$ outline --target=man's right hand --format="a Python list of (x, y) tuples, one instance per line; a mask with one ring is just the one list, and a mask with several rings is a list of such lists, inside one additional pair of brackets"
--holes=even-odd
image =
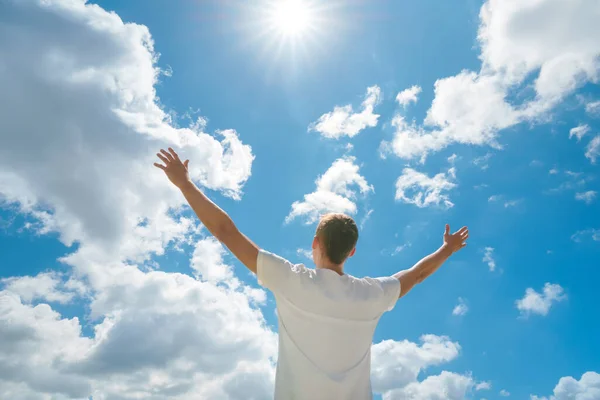
[(162, 149), (156, 154), (165, 165), (154, 163), (154, 166), (163, 170), (171, 182), (180, 189), (191, 183), (188, 171), (189, 159), (182, 163), (178, 155), (172, 148), (168, 148), (168, 152)]

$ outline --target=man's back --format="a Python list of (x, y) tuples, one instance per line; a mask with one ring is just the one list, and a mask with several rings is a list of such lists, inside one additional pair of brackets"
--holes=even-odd
[(258, 258), (257, 275), (260, 282), (275, 294), (279, 319), (279, 355), (275, 393), (275, 399), (358, 399), (371, 399), (370, 374), (370, 351), (374, 329), (381, 315), (393, 307), (400, 294), (400, 282), (394, 278), (357, 278), (347, 275), (340, 275), (334, 271), (326, 269), (309, 269), (301, 265), (293, 265), (281, 258), (261, 250)]

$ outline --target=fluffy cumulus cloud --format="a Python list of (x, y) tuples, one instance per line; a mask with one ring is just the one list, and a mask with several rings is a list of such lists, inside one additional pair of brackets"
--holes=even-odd
[(402, 91), (397, 94), (396, 100), (400, 105), (405, 107), (411, 103), (416, 103), (418, 99), (418, 95), (421, 93), (422, 89), (420, 86), (415, 85)]
[[(0, 338), (0, 358), (3, 371), (0, 375), (0, 398), (26, 398), (25, 393), (36, 393), (39, 398), (86, 398), (91, 395), (98, 399), (171, 398), (267, 398), (272, 389), (276, 335), (268, 329), (260, 311), (253, 307), (243, 290), (236, 290), (197, 280), (185, 275), (156, 271), (145, 273), (135, 267), (123, 265), (109, 287), (99, 289), (90, 305), (92, 321), (97, 319), (92, 336), (83, 335), (80, 320), (64, 318), (46, 304), (32, 305), (24, 304), (18, 295), (5, 291), (0, 292)], [(253, 386), (252, 392), (247, 393), (238, 386), (245, 381)]]
[[(159, 248), (172, 237), (181, 234), (181, 222), (166, 216), (166, 210), (181, 200), (158, 170), (152, 167), (153, 153), (161, 146), (173, 146), (189, 159), (193, 178), (204, 185), (238, 199), (245, 181), (249, 178), (253, 157), (250, 147), (242, 143), (235, 131), (227, 130), (210, 135), (201, 131), (202, 123), (179, 129), (174, 127), (168, 115), (159, 106), (154, 87), (159, 74), (151, 35), (145, 26), (124, 22), (115, 14), (83, 1), (14, 1), (4, 2), (0, 21), (0, 71), (0, 104), (0, 138), (4, 144), (0, 150), (0, 194), (5, 202), (13, 203), (38, 221), (37, 230), (58, 232), (62, 241), (69, 246), (75, 241), (93, 242), (111, 252), (133, 253)], [(143, 246), (130, 246), (135, 237), (144, 237)], [(169, 226), (170, 230), (156, 228), (158, 223)]]
[(354, 157), (343, 157), (335, 161), (327, 171), (316, 180), (316, 188), (314, 192), (304, 195), (303, 201), (297, 201), (292, 204), (291, 210), (286, 219), (288, 223), (295, 219), (295, 218), (303, 217), (307, 225), (316, 222), (322, 214), (329, 212), (337, 212), (349, 214), (356, 214), (357, 210), (356, 198), (359, 194), (363, 196), (374, 190), (373, 188), (359, 172), (359, 168)]
[(546, 283), (543, 288), (542, 292), (538, 292), (532, 288), (527, 288), (524, 297), (515, 302), (517, 309), (522, 313), (520, 314), (526, 316), (534, 314), (546, 316), (550, 310), (553, 304), (566, 300), (567, 297), (562, 287), (557, 284)]
[(460, 351), (460, 345), (444, 336), (424, 335), (421, 339), (421, 345), (408, 341), (400, 341), (386, 340), (374, 345), (372, 351), (372, 374), (371, 379), (374, 392), (382, 394), (383, 399), (387, 400), (402, 399), (410, 399), (463, 400), (474, 387), (476, 383), (469, 373), (465, 374), (443, 371), (438, 375), (431, 375), (420, 381), (417, 378), (426, 368), (443, 364), (456, 358)]
[(72, 301), (74, 297), (84, 294), (86, 290), (85, 286), (82, 282), (72, 278), (65, 282), (60, 275), (53, 271), (40, 273), (35, 276), (30, 276), (12, 277), (0, 279), (0, 283), (6, 291), (16, 294), (24, 301), (30, 303), (36, 301), (52, 302), (64, 304)]
[(536, 395), (531, 395), (531, 400), (594, 400), (600, 398), (600, 373), (589, 371), (584, 373), (579, 380), (570, 376), (560, 378), (560, 379), (554, 390), (552, 395), (548, 397), (539, 397)]
[[(500, 147), (497, 132), (525, 121), (538, 121), (570, 94), (587, 82), (598, 82), (600, 74), (600, 44), (595, 38), (600, 36), (600, 27), (596, 22), (600, 16), (595, 0), (579, 0), (575, 1), (549, 0), (524, 1), (518, 0), (488, 0), (481, 6), (478, 39), (481, 50), (480, 57), (482, 64), (479, 72), (465, 70), (454, 76), (441, 79), (435, 83), (435, 97), (423, 123), (408, 122), (399, 114), (392, 122), (396, 130), (393, 140), (381, 144), (383, 149), (406, 159), (423, 158), (429, 153), (438, 151), (454, 143)], [(531, 89), (527, 82), (532, 76), (535, 81)], [(515, 92), (523, 95), (513, 96)]]
[(315, 131), (327, 138), (338, 139), (344, 136), (353, 137), (366, 128), (376, 127), (380, 115), (374, 113), (374, 109), (381, 101), (382, 96), (380, 88), (376, 85), (368, 88), (363, 102), (362, 102), (360, 111), (354, 111), (353, 106), (349, 104), (344, 106), (335, 106), (333, 111), (324, 114), (315, 122), (309, 125), (309, 131)]
[(408, 167), (403, 169), (403, 174), (397, 178), (396, 187), (395, 200), (414, 205), (421, 208), (432, 206), (440, 206), (446, 208), (450, 208), (454, 205), (450, 200), (448, 192), (456, 187), (455, 180), (456, 176), (454, 167), (450, 168), (447, 172), (441, 172), (432, 177)]
[(231, 268), (223, 262), (223, 258), (225, 251), (221, 243), (211, 236), (197, 242), (193, 253), (191, 266), (197, 276), (209, 281), (216, 282), (228, 281), (232, 279), (233, 273)]
[[(182, 198), (158, 169), (151, 167), (156, 149), (172, 145), (190, 160), (191, 176), (199, 183), (234, 199), (241, 198), (243, 185), (250, 176), (253, 157), (251, 150), (232, 129), (207, 134), (202, 117), (186, 128), (179, 128), (160, 107), (154, 87), (160, 74), (151, 36), (146, 26), (123, 22), (117, 15), (82, 0), (12, 1), (2, 3), (0, 15), (0, 134), (0, 202), (27, 216), (26, 227), (38, 234), (54, 233), (72, 251), (60, 259), (66, 273), (43, 272), (37, 275), (2, 279), (0, 295), (0, 399), (93, 399), (266, 398), (272, 394), (276, 336), (267, 325), (257, 305), (266, 300), (264, 291), (237, 281), (223, 259), (222, 249), (210, 238), (198, 241), (189, 268), (197, 277), (153, 270), (161, 266), (150, 261), (152, 257), (198, 240), (200, 228), (181, 212)], [(61, 315), (53, 304), (70, 302), (77, 296), (83, 300), (85, 322)]]

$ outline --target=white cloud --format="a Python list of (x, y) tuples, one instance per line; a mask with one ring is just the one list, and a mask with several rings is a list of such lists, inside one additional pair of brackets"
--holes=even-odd
[(452, 315), (457, 316), (461, 316), (465, 315), (468, 311), (469, 310), (468, 306), (463, 298), (459, 297), (458, 299), (458, 303), (454, 308), (452, 312)]
[(506, 397), (510, 396), (510, 392), (506, 391), (508, 390), (502, 389), (499, 393), (500, 396), (505, 397)]
[(415, 85), (402, 91), (397, 94), (396, 100), (401, 106), (405, 107), (412, 103), (416, 103), (418, 100), (418, 96), (422, 90), (420, 86)]
[(592, 190), (589, 190), (589, 191), (577, 193), (575, 195), (576, 200), (584, 201), (587, 204), (591, 204), (596, 198), (597, 192)]
[(492, 386), (490, 381), (484, 381), (477, 384), (476, 384), (474, 389), (477, 391), (482, 390), (490, 390)]
[(600, 398), (600, 373), (589, 371), (583, 374), (579, 380), (576, 379), (570, 376), (560, 378), (559, 382), (554, 389), (553, 394), (549, 397), (539, 397), (535, 395), (531, 395), (531, 400), (594, 400)]
[(310, 224), (316, 222), (322, 214), (329, 212), (337, 212), (349, 214), (354, 214), (358, 211), (355, 201), (357, 194), (357, 189), (360, 194), (365, 195), (374, 190), (372, 186), (368, 184), (365, 178), (359, 174), (359, 166), (355, 164), (355, 157), (344, 157), (336, 160), (328, 170), (316, 180), (316, 189), (314, 192), (304, 195), (304, 201), (297, 201), (292, 204), (292, 208), (286, 219), (287, 224), (296, 218), (301, 217), (305, 218), (305, 223)]
[(593, 116), (600, 116), (600, 101), (593, 101), (595, 102), (590, 102), (586, 104), (585, 109), (587, 113)]
[(375, 127), (378, 122), (379, 115), (374, 113), (374, 108), (380, 103), (382, 96), (380, 88), (376, 85), (368, 88), (360, 112), (354, 112), (352, 105), (339, 106), (335, 106), (333, 111), (322, 115), (317, 121), (309, 125), (309, 131), (316, 131), (326, 138), (338, 139), (344, 136), (352, 137), (356, 135), (366, 128)]
[[(0, 292), (0, 364), (8, 369), (0, 374), (0, 398), (10, 398), (4, 391), (5, 383), (21, 383), (39, 394), (56, 395), (61, 394), (71, 398), (139, 398), (229, 398), (268, 397), (272, 390), (276, 341), (276, 335), (267, 328), (259, 310), (251, 306), (251, 299), (246, 292), (195, 280), (185, 275), (155, 271), (144, 273), (137, 268), (122, 266), (109, 287), (99, 289), (90, 306), (92, 320), (102, 316), (103, 320), (95, 325), (92, 337), (83, 336), (78, 318), (65, 319), (44, 303), (35, 307), (20, 303), (20, 298), (6, 291)], [(237, 391), (235, 383), (248, 380), (252, 390), (246, 393)]]
[(392, 251), (391, 255), (394, 256), (398, 254), (408, 247), (411, 247), (412, 244), (409, 242), (404, 244), (394, 247), (396, 248)]
[(371, 216), (374, 211), (373, 209), (369, 209), (363, 217), (360, 222), (359, 226), (361, 230), (363, 229), (367, 221), (369, 220)]
[[(221, 261), (219, 251), (203, 240), (197, 247), (193, 267), (205, 281), (182, 274), (148, 270), (150, 257), (163, 254), (168, 246), (177, 247), (196, 239), (198, 228), (191, 218), (181, 217), (183, 198), (152, 163), (156, 149), (170, 144), (189, 160), (193, 180), (237, 200), (251, 172), (253, 154), (232, 129), (210, 135), (203, 132), (206, 122), (201, 118), (187, 128), (179, 128), (159, 106), (154, 86), (159, 75), (151, 36), (145, 25), (125, 24), (117, 15), (85, 1), (24, 1), (3, 3), (2, 37), (11, 38), (0, 42), (2, 61), (0, 104), (0, 199), (36, 220), (29, 226), (40, 234), (56, 232), (65, 245), (77, 244), (61, 261), (68, 270), (65, 276), (45, 275), (5, 279), (0, 294), (0, 398), (80, 398), (109, 399), (266, 398), (272, 394), (276, 337), (255, 305), (265, 300), (264, 291), (235, 281)], [(67, 302), (73, 296), (85, 294), (86, 322), (94, 331), (84, 335), (78, 318), (65, 318), (46, 304), (27, 304), (34, 301)], [(205, 279), (226, 280), (226, 286)]]
[(35, 301), (55, 302), (63, 304), (68, 303), (78, 294), (82, 294), (81, 283), (73, 279), (65, 283), (59, 274), (53, 271), (41, 273), (35, 276), (12, 277), (8, 278), (0, 279), (0, 283), (6, 291), (16, 294), (24, 301), (29, 303)]
[[(587, 183), (594, 178), (590, 176), (585, 176), (583, 173), (566, 170), (564, 173), (567, 179), (558, 186), (545, 191), (545, 193), (550, 194), (554, 194), (563, 192), (569, 190), (581, 190), (585, 185)], [(550, 171), (554, 175), (558, 175), (560, 171), (558, 169), (554, 169)]]
[(372, 370), (371, 377), (373, 390), (378, 393), (384, 393), (407, 385), (416, 381), (420, 372), (430, 366), (436, 366), (450, 361), (458, 357), (461, 347), (457, 342), (452, 342), (447, 336), (424, 335), (420, 337), (421, 345), (406, 340), (402, 341), (386, 340), (373, 345), (372, 350)]
[(514, 207), (518, 205), (523, 201), (519, 199), (507, 200), (503, 201), (504, 197), (503, 195), (493, 195), (488, 198), (488, 202), (501, 202), (502, 200), (504, 208)]
[(298, 248), (296, 251), (297, 255), (301, 256), (309, 260), (312, 260), (312, 251), (313, 250), (309, 249)]
[(429, 376), (420, 382), (413, 382), (402, 388), (390, 391), (382, 396), (384, 400), (407, 399), (463, 400), (465, 400), (469, 392), (473, 387), (475, 383), (471, 376), (446, 371), (442, 371), (439, 375)]
[(484, 256), (482, 260), (482, 261), (488, 265), (489, 269), (491, 272), (495, 271), (496, 267), (496, 262), (493, 257), (494, 248), (490, 247), (485, 247), (484, 252)]
[(590, 130), (590, 129), (589, 125), (585, 124), (583, 124), (573, 128), (569, 131), (569, 137), (570, 139), (574, 137), (576, 137), (577, 141), (579, 142), (583, 136), (587, 134)]
[(533, 288), (527, 288), (524, 297), (515, 302), (517, 309), (525, 316), (532, 314), (536, 314), (546, 316), (554, 303), (566, 300), (567, 296), (564, 294), (564, 290), (559, 284), (554, 284), (546, 283), (541, 293), (536, 292)]
[(225, 250), (221, 244), (214, 237), (207, 237), (197, 242), (192, 256), (191, 267), (194, 271), (196, 276), (200, 277), (204, 280), (212, 282), (220, 282), (232, 279), (233, 275), (231, 267), (223, 263), (223, 257)]
[(454, 204), (451, 202), (447, 192), (453, 189), (457, 186), (454, 182), (456, 177), (454, 168), (450, 168), (447, 173), (439, 173), (432, 177), (411, 168), (404, 168), (402, 175), (396, 180), (396, 190), (395, 199), (409, 204), (413, 204), (421, 208), (431, 206), (442, 206), (446, 208), (451, 208)]
[(38, 220), (37, 226), (40, 233), (57, 232), (62, 242), (69, 246), (76, 241), (101, 248), (104, 253), (124, 255), (132, 259), (151, 251), (160, 252), (166, 243), (176, 237), (181, 238), (190, 225), (167, 214), (168, 209), (183, 204), (182, 196), (174, 190), (161, 171), (152, 166), (157, 148), (168, 145), (179, 149), (184, 157), (190, 158), (191, 175), (195, 180), (232, 198), (240, 198), (243, 185), (250, 175), (253, 156), (249, 146), (242, 144), (236, 132), (229, 129), (212, 135), (186, 128), (174, 128), (169, 116), (159, 106), (154, 87), (158, 73), (151, 35), (145, 26), (123, 22), (116, 14), (107, 12), (98, 6), (80, 1), (57, 1), (44, 2), (11, 2), (4, 6), (3, 13), (11, 16), (11, 22), (2, 26), (3, 36), (12, 39), (0, 42), (0, 53), (4, 54), (0, 79), (0, 139), (4, 144), (0, 149), (0, 197)]
[[(503, 94), (499, 92), (497, 79), (480, 76), (473, 72), (463, 71), (459, 75), (439, 80), (435, 83), (435, 98), (425, 120), (425, 127), (411, 123), (407, 123), (402, 115), (397, 115), (392, 119), (392, 124), (396, 129), (395, 135), (391, 143), (382, 142), (382, 150), (390, 151), (402, 158), (409, 159), (420, 157), (422, 161), (428, 153), (438, 151), (454, 142), (462, 144), (478, 145), (489, 144), (499, 147), (495, 139), (497, 130), (513, 125), (516, 121), (516, 112), (504, 101)], [(430, 130), (426, 127), (435, 127)]]
[(596, 164), (596, 161), (599, 156), (600, 158), (600, 135), (598, 135), (591, 140), (586, 148), (585, 157), (589, 159), (592, 164)]
[(474, 159), (473, 160), (473, 164), (480, 167), (483, 170), (487, 170), (489, 167), (489, 161), (493, 154), (491, 153), (487, 153), (483, 156), (478, 157)]
[[(382, 148), (406, 159), (419, 158), (424, 159), (428, 153), (438, 151), (453, 143), (476, 145), (488, 145), (499, 148), (497, 137), (499, 131), (525, 121), (543, 121), (547, 114), (567, 96), (587, 82), (598, 82), (600, 75), (600, 43), (593, 39), (600, 36), (600, 27), (596, 22), (600, 17), (600, 11), (596, 6), (596, 0), (565, 1), (561, 0), (541, 0), (526, 3), (519, 0), (488, 0), (481, 6), (478, 39), (481, 50), (480, 58), (482, 62), (480, 72), (462, 71), (454, 76), (438, 80), (435, 84), (435, 97), (422, 125), (407, 123), (399, 116), (394, 118), (393, 124), (397, 129), (392, 143), (382, 142)], [(531, 88), (526, 82), (534, 76), (534, 96), (527, 95)], [(512, 98), (525, 100), (511, 102)]]
[(581, 242), (584, 238), (588, 237), (595, 241), (600, 241), (600, 229), (588, 229), (584, 230), (578, 231), (571, 236), (571, 239), (576, 242)]

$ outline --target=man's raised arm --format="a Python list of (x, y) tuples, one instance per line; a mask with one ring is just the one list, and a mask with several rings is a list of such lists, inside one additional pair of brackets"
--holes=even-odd
[(162, 149), (157, 155), (164, 164), (154, 163), (156, 167), (162, 169), (173, 184), (179, 188), (191, 207), (202, 223), (208, 230), (212, 234), (222, 243), (252, 272), (257, 273), (257, 260), (259, 248), (238, 230), (231, 218), (219, 207), (214, 203), (203, 193), (196, 186), (191, 180), (188, 173), (188, 167), (189, 159), (182, 163), (177, 153), (170, 147), (168, 152)]
[(454, 234), (450, 234), (450, 227), (446, 224), (444, 235), (443, 245), (438, 250), (422, 259), (411, 268), (406, 270), (401, 271), (392, 275), (400, 281), (401, 291), (399, 297), (403, 296), (411, 290), (416, 284), (420, 283), (433, 273), (455, 252), (466, 246), (466, 241), (469, 235), (467, 227), (462, 228)]

